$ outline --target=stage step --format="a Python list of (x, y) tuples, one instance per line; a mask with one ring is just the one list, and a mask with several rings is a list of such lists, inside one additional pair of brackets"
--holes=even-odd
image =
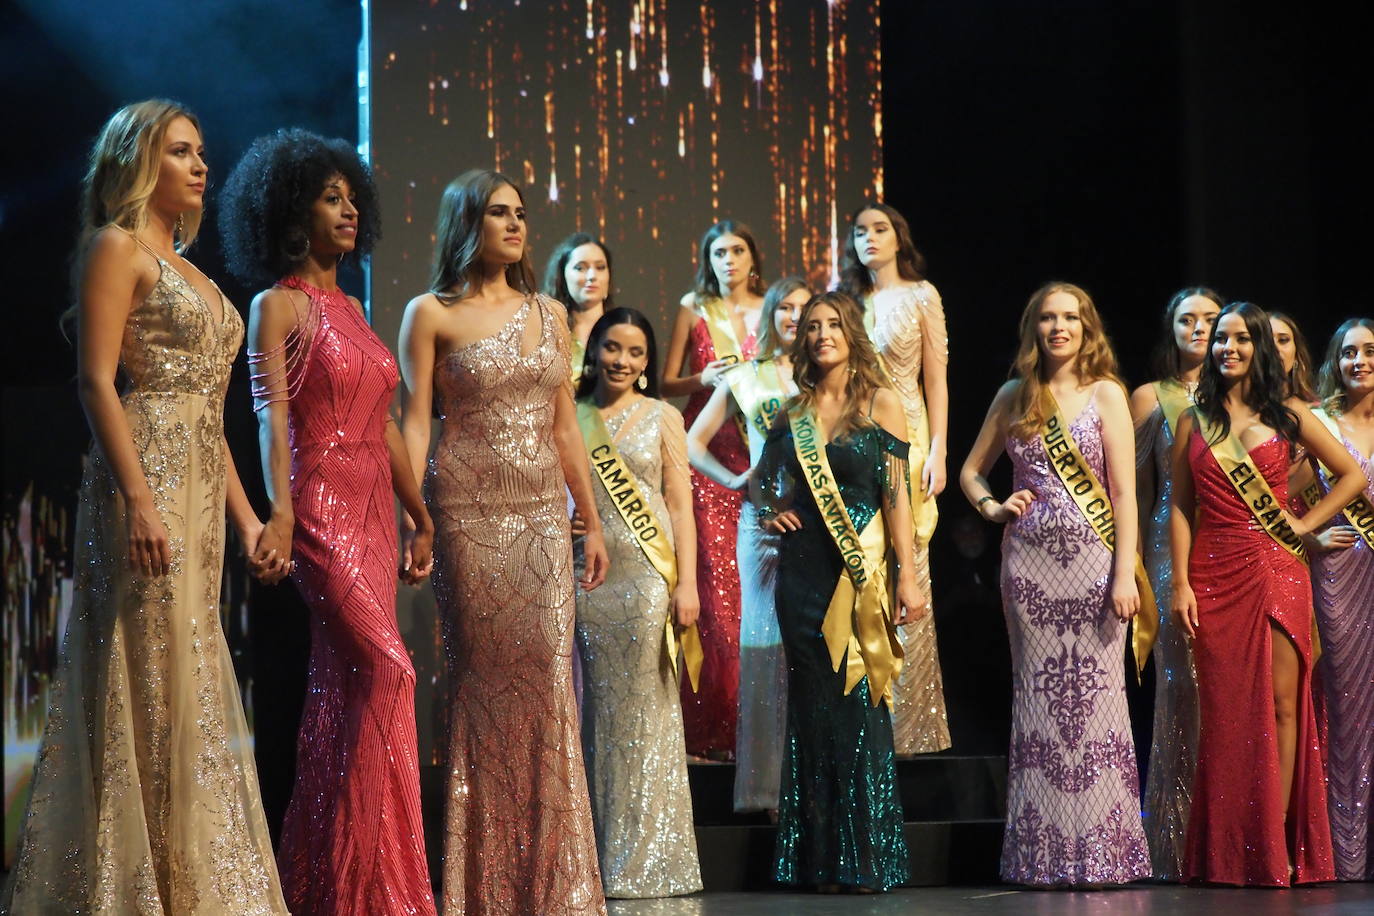
[[(912, 886), (996, 883), (1005, 809), (1006, 757), (994, 756), (966, 756), (947, 752), (897, 760), (910, 855)], [(736, 814), (733, 810), (734, 764), (693, 761), (687, 765), (705, 890), (717, 892), (770, 888), (776, 830), (763, 813)], [(444, 769), (438, 766), (421, 766), (421, 784), (427, 855), (435, 886), (439, 885), (443, 845)]]
[[(998, 868), (1004, 823), (996, 820), (906, 822), (905, 831), (910, 857), (910, 879), (906, 886), (983, 885), (999, 883)], [(730, 892), (776, 888), (772, 880), (776, 828), (770, 825), (737, 825), (733, 826), (697, 826), (696, 836), (704, 886), (706, 892)]]
[[(957, 755), (944, 752), (897, 759), (897, 771), (905, 818), (909, 821), (959, 822), (964, 821), (1001, 820), (1005, 815), (1007, 761), (1005, 757)], [(738, 815), (733, 810), (734, 764), (693, 761), (688, 766), (696, 825), (742, 825), (766, 823), (762, 815)]]

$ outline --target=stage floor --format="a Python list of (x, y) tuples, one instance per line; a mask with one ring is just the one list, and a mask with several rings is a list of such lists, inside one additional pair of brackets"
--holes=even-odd
[(658, 900), (617, 900), (608, 902), (611, 916), (805, 916), (893, 916), (913, 914), (1125, 914), (1184, 916), (1222, 916), (1243, 912), (1247, 916), (1277, 916), (1296, 913), (1336, 916), (1374, 913), (1374, 884), (1335, 884), (1295, 890), (1185, 888), (1177, 886), (1133, 885), (1125, 888), (1087, 892), (1017, 890), (1009, 887), (952, 887), (898, 890), (884, 895), (848, 895), (834, 896), (764, 892), (707, 894)]

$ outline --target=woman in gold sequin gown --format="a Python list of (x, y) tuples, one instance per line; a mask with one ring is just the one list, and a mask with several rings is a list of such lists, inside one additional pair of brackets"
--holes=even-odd
[[(596, 914), (605, 912), (572, 686), (574, 586), (565, 483), (588, 525), (583, 589), (592, 590), (605, 579), (607, 560), (587, 462), (570, 395), (566, 316), (555, 301), (536, 293), (528, 260), (524, 200), (512, 181), (494, 172), (473, 170), (450, 183), (441, 200), (431, 290), (408, 303), (401, 328), (402, 372), (410, 394), (402, 429), (435, 523), (435, 585), (445, 642), (449, 680), (449, 721), (442, 905), (444, 914)], [(426, 472), (432, 404), (443, 421), (441, 436)]]
[[(577, 593), (577, 643), (583, 671), (582, 736), (604, 888), (608, 897), (641, 898), (687, 894), (702, 890), (686, 764), (677, 674), (665, 649), (665, 621), (671, 616), (678, 627), (694, 624), (699, 610), (691, 487), (682, 414), (658, 396), (653, 325), (634, 309), (613, 308), (591, 330), (578, 400), (599, 411), (611, 442), (675, 555), (677, 579), (672, 588), (649, 558), (602, 482), (592, 484), (611, 559), (611, 571), (603, 588)], [(580, 540), (574, 547), (577, 567), (584, 563)]]
[[(83, 202), (85, 228), (79, 296), (79, 390), (94, 436), (78, 506), (75, 599), (63, 646), (16, 864), (0, 910), (17, 914), (285, 914), (237, 684), (219, 618), (226, 505), (244, 545), (255, 545), (263, 528), (247, 501), (224, 440), (221, 416), (230, 369), (243, 337), (242, 319), (213, 284), (181, 256), (199, 226), (206, 175), (199, 126), (191, 114), (167, 101), (147, 101), (124, 107), (109, 120), (96, 143)], [(280, 574), (280, 563), (255, 556), (253, 568), (265, 575)], [(114, 385), (119, 369), (128, 381), (121, 395)]]
[[(924, 277), (924, 260), (914, 246), (908, 223), (897, 210), (883, 203), (866, 203), (852, 215), (842, 274), (842, 287), (865, 303), (865, 323), (893, 387), (901, 397), (907, 421), (915, 530), (913, 561), (918, 582), (929, 603), (931, 592), (928, 548), (937, 520), (936, 499), (946, 485), (945, 457), (949, 399), (947, 383), (948, 343), (940, 293)], [(899, 756), (948, 749), (950, 742), (933, 613), (926, 615), (900, 631), (905, 661), (893, 694), (894, 741)]]

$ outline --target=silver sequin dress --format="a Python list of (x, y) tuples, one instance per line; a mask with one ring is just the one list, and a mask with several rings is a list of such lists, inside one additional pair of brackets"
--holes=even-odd
[(79, 498), (73, 608), (63, 644), (10, 891), (0, 910), (17, 914), (96, 914), (152, 916), (286, 914), (260, 796), (239, 689), (219, 619), (225, 531), (226, 460), (223, 435), (223, 404), (232, 364), (243, 338), (243, 322), (235, 309), (220, 295), (221, 319), (188, 281), (159, 257), (160, 277), (146, 298), (130, 310), (119, 355), (128, 383), (120, 401), (136, 453), (170, 540), (171, 574), (154, 578), (130, 571), (125, 506), (109, 464), (96, 447), (89, 457)]
[[(641, 898), (687, 894), (702, 890), (684, 751), (684, 736), (677, 677), (666, 660), (663, 644), (670, 597), (666, 584), (623, 521), (603, 485), (592, 482), (610, 560), (608, 580), (592, 592), (577, 591), (577, 645), (583, 668), (582, 740), (604, 889), (608, 897)], [(682, 414), (665, 402), (643, 397), (604, 422), (638, 489), (673, 540), (663, 488), (665, 475), (680, 474), (682, 487), (690, 488)], [(575, 553), (579, 575), (583, 566), (579, 544)]]
[(1156, 676), (1153, 735), (1144, 796), (1144, 825), (1155, 877), (1165, 880), (1179, 880), (1182, 868), (1186, 828), (1196, 764), (1199, 716), (1196, 678), (1189, 641), (1173, 621), (1170, 613), (1172, 572), (1169, 529), (1173, 435), (1158, 404), (1136, 429), (1137, 474), (1148, 463), (1153, 463), (1155, 486), (1154, 504), (1145, 521), (1143, 550), (1144, 560), (1159, 611), (1159, 630), (1153, 652)]

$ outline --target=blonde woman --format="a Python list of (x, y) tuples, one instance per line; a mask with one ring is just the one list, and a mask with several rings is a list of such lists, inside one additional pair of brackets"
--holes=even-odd
[[(103, 912), (286, 914), (264, 817), (238, 687), (218, 617), (226, 508), (243, 544), (255, 548), (263, 529), (244, 493), (223, 435), (223, 403), (231, 367), (243, 339), (243, 321), (213, 283), (183, 257), (199, 228), (207, 173), (199, 124), (192, 113), (169, 101), (151, 100), (124, 107), (110, 118), (97, 139), (85, 185), (77, 272), (79, 393), (95, 438), (80, 495), (75, 595), (10, 891), (1, 910), (27, 914)], [(255, 572), (273, 579), (283, 573), (283, 561), (270, 554), (252, 557)], [(120, 370), (127, 380), (122, 392), (115, 387)]]
[[(1051, 283), (1032, 294), (1020, 320), (1020, 341), (1010, 380), (998, 392), (959, 477), (964, 494), (986, 520), (1004, 524), (1002, 590), (1012, 656), (1014, 692), (1006, 827), (1000, 868), (1004, 881), (1035, 886), (1074, 886), (1124, 883), (1150, 876), (1150, 861), (1139, 812), (1139, 783), (1125, 693), (1123, 654), (1128, 625), (1142, 603), (1134, 578), (1137, 537), (1133, 435), (1126, 393), (1116, 374), (1116, 360), (1093, 302), (1083, 289), (1068, 283)], [(1005, 450), (1013, 462), (1013, 492), (1003, 501), (994, 496), (985, 477)], [(1115, 521), (1115, 551), (1106, 545), (1097, 526), (1104, 513)], [(1072, 477), (1063, 476), (1071, 455), (1076, 466)], [(1074, 492), (1091, 495), (1092, 503), (1079, 503)]]

